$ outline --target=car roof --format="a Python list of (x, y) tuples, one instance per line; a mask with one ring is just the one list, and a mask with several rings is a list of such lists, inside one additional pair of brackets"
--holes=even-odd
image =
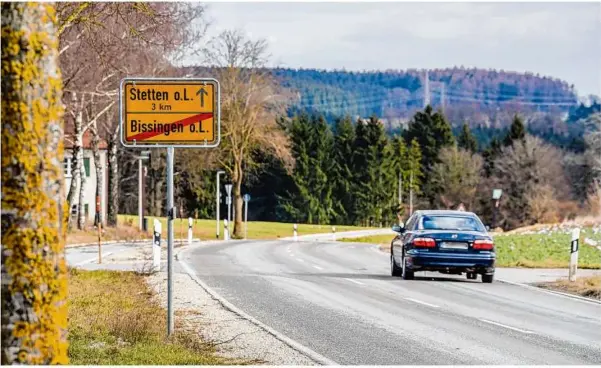
[(476, 213), (471, 212), (455, 210), (419, 210), (415, 212), (419, 215), (447, 215), (460, 216), (471, 217), (473, 216), (477, 217)]

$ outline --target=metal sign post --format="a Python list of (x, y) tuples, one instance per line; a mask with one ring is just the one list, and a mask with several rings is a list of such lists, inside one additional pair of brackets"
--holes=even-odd
[(168, 267), (168, 283), (167, 287), (168, 307), (168, 315), (167, 319), (168, 329), (168, 335), (172, 334), (174, 328), (173, 313), (173, 260), (174, 224), (173, 222), (175, 217), (174, 194), (173, 182), (174, 160), (174, 149), (172, 146), (167, 148), (167, 208), (168, 212), (167, 225), (167, 237), (168, 245), (167, 249)]
[(173, 182), (174, 148), (213, 148), (220, 145), (220, 86), (217, 80), (210, 78), (126, 78), (121, 81), (119, 94), (120, 112), (120, 141), (123, 146), (129, 148), (167, 148), (167, 201), (168, 219), (167, 223), (168, 259), (168, 283), (167, 287), (168, 307), (167, 316), (168, 336), (172, 335), (174, 327), (173, 296), (173, 244), (174, 236), (173, 221), (176, 216)]
[(572, 230), (571, 247), (570, 261), (569, 272), (569, 280), (573, 282), (576, 278), (576, 274), (578, 265), (579, 245), (580, 228), (576, 228)]
[(250, 200), (250, 196), (249, 194), (245, 194), (243, 197), (243, 199), (245, 203), (245, 235), (244, 239), (247, 239), (247, 226), (248, 208), (248, 204)]
[(499, 202), (503, 192), (502, 189), (493, 189), (492, 199), (495, 201), (493, 212), (492, 228), (495, 229), (497, 226), (497, 217), (499, 206)]
[(226, 172), (221, 170), (216, 173), (216, 239), (219, 239), (220, 227), (220, 175), (225, 174), (225, 173)]

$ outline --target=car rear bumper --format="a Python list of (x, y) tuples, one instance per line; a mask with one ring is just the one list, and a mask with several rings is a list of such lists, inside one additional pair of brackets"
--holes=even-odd
[(485, 273), (489, 274), (494, 272), (496, 257), (495, 253), (489, 252), (466, 254), (446, 252), (413, 252), (409, 251), (406, 256), (407, 268), (416, 271), (439, 271), (462, 272), (470, 272)]

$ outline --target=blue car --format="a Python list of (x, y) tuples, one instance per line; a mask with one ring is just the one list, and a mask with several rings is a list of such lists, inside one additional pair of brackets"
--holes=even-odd
[(447, 274), (454, 274), (461, 275), (466, 272), (467, 279), (476, 279), (480, 274), (484, 283), (492, 283), (494, 278), (496, 256), (494, 243), (486, 228), (478, 216), (472, 212), (456, 211), (428, 210), (430, 211), (416, 211), (407, 221), (405, 225), (395, 225), (392, 229), (399, 234), (392, 240), (390, 258), (392, 276), (409, 280), (414, 278), (414, 273), (420, 271), (435, 271)]

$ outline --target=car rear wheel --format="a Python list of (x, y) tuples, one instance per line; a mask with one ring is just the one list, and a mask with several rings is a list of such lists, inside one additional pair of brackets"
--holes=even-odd
[(402, 261), (403, 265), (402, 270), (402, 275), (401, 275), (404, 280), (410, 280), (414, 279), (414, 272), (408, 269), (406, 259), (403, 254)]
[(482, 277), (482, 282), (485, 283), (492, 283), (494, 279), (494, 274), (483, 274)]
[(391, 276), (396, 277), (400, 277), (401, 275), (401, 269), (397, 266), (392, 253), (391, 254), (390, 258), (391, 268)]

